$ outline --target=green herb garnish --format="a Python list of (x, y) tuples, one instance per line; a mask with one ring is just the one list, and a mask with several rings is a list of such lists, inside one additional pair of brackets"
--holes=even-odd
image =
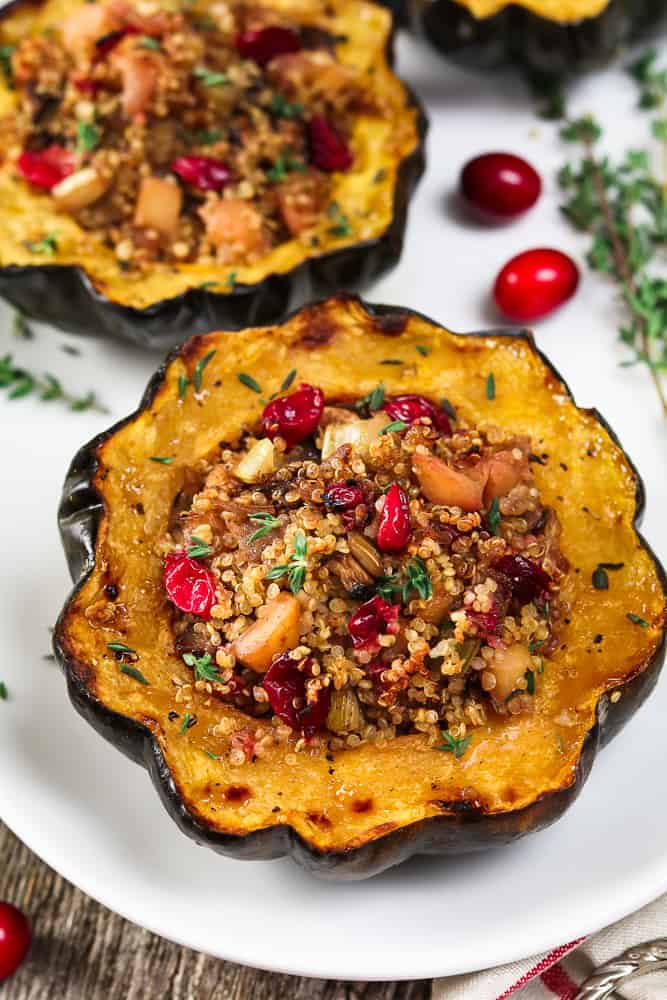
[(66, 391), (59, 380), (48, 372), (42, 376), (37, 376), (15, 365), (12, 356), (8, 354), (0, 359), (0, 389), (8, 389), (7, 398), (13, 400), (34, 394), (41, 402), (61, 401), (67, 404), (70, 410), (76, 412), (91, 410), (101, 413), (108, 413), (107, 409), (99, 403), (94, 393), (90, 392), (83, 396), (78, 396)]
[(161, 50), (161, 46), (159, 42), (154, 38), (145, 34), (138, 39), (138, 45), (142, 48), (150, 50), (159, 51)]
[(11, 59), (12, 55), (16, 48), (14, 45), (2, 45), (0, 48), (0, 69), (7, 80), (13, 88), (13, 79), (14, 81)]
[(535, 690), (535, 676), (534, 671), (530, 669), (526, 671), (525, 676), (527, 683), (527, 693), (534, 696)]
[(444, 752), (452, 752), (457, 760), (462, 757), (470, 744), (472, 737), (469, 735), (461, 739), (457, 739), (447, 730), (442, 730), (441, 734), (445, 742), (443, 745), (435, 748)]
[(197, 393), (201, 392), (202, 386), (203, 374), (204, 370), (216, 353), (216, 349), (209, 351), (197, 364), (193, 376), (192, 383)]
[(382, 429), (380, 433), (383, 435), (388, 433), (399, 432), (403, 431), (407, 429), (409, 425), (404, 421), (399, 419), (392, 422)]
[(25, 244), (27, 249), (36, 254), (43, 254), (47, 256), (53, 256), (58, 248), (57, 240), (58, 232), (53, 231), (40, 240), (36, 241), (29, 241)]
[(195, 725), (197, 720), (195, 716), (191, 715), (189, 712), (185, 712), (179, 731), (180, 735), (184, 735), (188, 729)]
[(278, 117), (289, 119), (293, 119), (300, 116), (304, 110), (304, 106), (299, 103), (294, 103), (288, 102), (282, 94), (277, 93), (273, 97), (268, 109), (270, 113)]
[(373, 178), (373, 184), (378, 184), (382, 182), (385, 178), (387, 176), (387, 172), (385, 168), (379, 168), (376, 172)]
[(164, 465), (169, 465), (174, 462), (174, 458), (170, 457), (158, 456), (150, 456), (149, 459), (152, 462)]
[(249, 389), (256, 393), (261, 394), (263, 390), (256, 380), (251, 376), (245, 373), (238, 373), (238, 380)]
[(107, 648), (113, 652), (122, 655), (134, 656), (137, 655), (134, 649), (121, 642), (112, 642), (107, 644)]
[(493, 373), (491, 373), (487, 376), (486, 383), (486, 398), (491, 401), (495, 399), (496, 391), (495, 381), (495, 377)]
[(327, 209), (327, 215), (333, 224), (328, 230), (331, 235), (338, 237), (343, 237), (348, 236), (352, 233), (351, 225), (347, 216), (342, 211), (337, 202), (332, 202)]
[(193, 668), (196, 680), (203, 680), (217, 683), (220, 679), (219, 669), (213, 661), (211, 655), (207, 653), (200, 657), (195, 656), (193, 653), (184, 653), (182, 659), (186, 665)]
[(266, 574), (266, 579), (275, 580), (287, 576), (290, 589), (294, 595), (298, 594), (304, 584), (307, 568), (307, 541), (303, 532), (298, 532), (295, 537), (294, 544), (294, 553), (290, 556), (288, 563), (275, 566)]
[(259, 512), (248, 515), (248, 519), (261, 525), (248, 539), (248, 544), (263, 537), (276, 528), (279, 524), (279, 520), (275, 516), (268, 512)]
[(80, 152), (92, 151), (99, 143), (101, 135), (100, 129), (93, 123), (83, 121), (78, 123), (77, 128), (77, 150)]
[(421, 356), (426, 357), (430, 354), (432, 349), (426, 346), (421, 344), (416, 344), (416, 350)]
[(120, 667), (120, 672), (131, 677), (143, 685), (150, 685), (150, 682), (145, 677), (140, 670), (134, 667), (123, 664)]
[(197, 79), (201, 81), (203, 86), (209, 88), (222, 85), (228, 83), (228, 77), (226, 73), (213, 71), (203, 66), (199, 66), (194, 69), (193, 74)]
[(191, 543), (186, 552), (187, 556), (193, 559), (209, 558), (213, 553), (213, 548), (197, 536), (193, 535), (191, 538)]
[(388, 359), (384, 359), (379, 362), (382, 365), (389, 365), (400, 366), (406, 363), (401, 359), (397, 359), (389, 358)]
[(187, 392), (187, 388), (189, 384), (189, 381), (185, 375), (181, 374), (178, 380), (178, 394), (180, 400), (184, 400)]
[(422, 600), (428, 600), (432, 596), (433, 590), (431, 581), (425, 565), (422, 559), (415, 556), (407, 563), (405, 568), (406, 578), (402, 591), (403, 602), (407, 604), (410, 591), (414, 589)]
[(297, 373), (297, 369), (292, 369), (287, 375), (283, 381), (280, 387), (280, 392), (285, 392), (289, 389), (293, 382), (295, 378)]
[(0, 700), (6, 701), (8, 698), (8, 690), (4, 681), (0, 681)]
[(219, 756), (212, 752), (206, 749), (205, 748), (204, 752), (206, 756), (215, 761), (219, 761), (221, 760), (220, 756)]
[(449, 400), (443, 397), (440, 401), (440, 407), (452, 420), (456, 420), (457, 418), (455, 409)]
[(277, 159), (272, 167), (266, 171), (267, 180), (271, 183), (277, 183), (283, 181), (290, 172), (305, 172), (307, 168), (304, 162), (293, 158), (289, 154), (284, 153)]
[(491, 502), (487, 515), (487, 524), (492, 534), (497, 535), (501, 519), (500, 506), (500, 502), (498, 497), (494, 497)]
[(237, 272), (233, 271), (226, 276), (225, 282), (225, 289), (232, 292), (236, 284), (237, 276)]
[(381, 382), (365, 396), (355, 403), (355, 408), (358, 412), (366, 407), (370, 412), (374, 412), (382, 408), (385, 398), (385, 390), (384, 386)]
[(598, 590), (607, 590), (609, 587), (609, 579), (607, 571), (615, 571), (623, 568), (624, 563), (599, 563), (597, 567), (592, 574), (592, 583), (594, 588)]
[(195, 144), (205, 146), (214, 144), (223, 138), (224, 134), (222, 130), (218, 129), (214, 129), (210, 130), (202, 130), (194, 134)]
[(627, 619), (632, 623), (641, 627), (642, 628), (649, 628), (649, 623), (645, 619), (634, 613), (630, 612), (626, 614)]

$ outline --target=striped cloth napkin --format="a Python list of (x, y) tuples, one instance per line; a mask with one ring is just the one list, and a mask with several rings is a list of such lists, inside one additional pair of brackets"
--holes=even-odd
[[(627, 949), (658, 938), (667, 938), (667, 894), (636, 913), (587, 938), (565, 944), (547, 953), (503, 966), (467, 975), (457, 976), (434, 981), (432, 1000), (522, 1000), (576, 1000), (579, 987), (598, 967), (614, 958)], [(620, 984), (613, 996), (613, 1000), (667, 1000), (667, 972), (657, 972), (631, 982)]]

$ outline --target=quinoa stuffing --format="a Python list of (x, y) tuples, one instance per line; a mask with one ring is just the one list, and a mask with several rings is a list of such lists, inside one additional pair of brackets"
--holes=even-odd
[[(383, 114), (370, 89), (371, 80), (336, 58), (337, 39), (315, 25), (297, 23), (282, 12), (262, 6), (220, 1), (199, 12), (195, 2), (167, 8), (152, 0), (93, 2), (77, 6), (64, 22), (50, 26), (40, 36), (28, 37), (5, 53), (4, 70), (18, 96), (18, 107), (1, 122), (8, 156), (23, 182), (48, 194), (58, 208), (113, 250), (121, 268), (141, 271), (154, 261), (252, 264), (280, 244), (309, 231), (327, 211), (334, 218), (338, 207), (331, 200), (332, 174), (349, 170), (355, 160), (349, 139), (358, 114)], [(47, 252), (41, 245), (28, 247), (36, 253)]]
[[(241, 764), (277, 741), (313, 752), (351, 748), (367, 741), (382, 743), (404, 734), (421, 733), (427, 744), (462, 757), (473, 733), (491, 714), (531, 713), (567, 610), (558, 590), (568, 565), (559, 548), (560, 525), (554, 510), (543, 505), (532, 476), (531, 442), (489, 424), (472, 427), (418, 394), (386, 398), (381, 388), (359, 401), (326, 401), (319, 388), (305, 384), (267, 404), (259, 427), (236, 443), (224, 446), (192, 475), (197, 484), (174, 512), (163, 546), (166, 597), (173, 603), (177, 650), (193, 674), (190, 685), (176, 678), (178, 700), (188, 704), (194, 688), (237, 708), (251, 719), (241, 730), (231, 718), (221, 721), (220, 732), (230, 734), (230, 759)], [(253, 727), (252, 718), (271, 720), (270, 729)]]

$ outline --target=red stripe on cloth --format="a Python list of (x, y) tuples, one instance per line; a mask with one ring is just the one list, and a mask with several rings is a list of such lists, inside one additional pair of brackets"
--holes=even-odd
[(520, 989), (532, 980), (541, 975), (568, 954), (585, 939), (582, 937), (566, 945), (560, 946), (549, 953), (534, 966), (530, 969), (514, 984), (497, 997), (497, 1000), (504, 1000)]
[(574, 1000), (578, 992), (578, 986), (571, 978), (564, 968), (560, 964), (556, 964), (541, 974), (542, 983), (560, 1000)]

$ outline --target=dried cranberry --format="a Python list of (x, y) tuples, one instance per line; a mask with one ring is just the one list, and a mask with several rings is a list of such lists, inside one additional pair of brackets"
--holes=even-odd
[(497, 633), (500, 621), (500, 617), (499, 610), (495, 608), (488, 612), (478, 612), (471, 610), (466, 610), (466, 617), (476, 624), (479, 632), (487, 638)]
[(293, 447), (315, 432), (321, 418), (324, 406), (324, 395), (319, 388), (303, 383), (294, 393), (271, 401), (264, 409), (262, 417), (262, 424), (265, 434), (272, 439), (279, 435), (285, 440), (288, 448)]
[[(273, 661), (263, 680), (263, 687), (267, 693), (270, 705), (273, 711), (279, 718), (293, 729), (302, 732), (306, 738), (310, 738), (324, 726), (331, 702), (331, 694), (329, 688), (319, 689), (315, 702), (306, 702), (306, 682), (312, 675), (313, 660), (309, 657), (297, 663), (287, 652)], [(299, 707), (295, 707), (294, 701), (299, 703)]]
[(92, 95), (96, 94), (98, 89), (98, 83), (89, 77), (76, 77), (72, 80), (74, 88), (81, 93)]
[(31, 933), (29, 924), (24, 914), (9, 902), (0, 901), (0, 982), (14, 973), (25, 957), (29, 948), (31, 940)]
[(204, 191), (218, 191), (223, 189), (231, 179), (231, 172), (229, 168), (224, 162), (210, 157), (196, 156), (182, 156), (172, 162), (170, 169), (180, 177), (185, 182)]
[(318, 168), (326, 172), (345, 171), (349, 169), (353, 162), (353, 156), (346, 142), (329, 121), (323, 115), (314, 115), (308, 125), (308, 134), (311, 162)]
[(409, 504), (406, 493), (398, 483), (393, 483), (387, 492), (380, 516), (377, 537), (377, 544), (379, 549), (384, 552), (401, 552), (407, 545), (411, 535), (411, 524)]
[(512, 219), (522, 214), (533, 206), (539, 198), (542, 186), (539, 175), (527, 161), (513, 154), (499, 152), (480, 155), (469, 161), (463, 169), (461, 176), (461, 190), (466, 201), (480, 213), (495, 219)]
[(263, 67), (275, 57), (300, 51), (302, 46), (298, 34), (289, 28), (278, 26), (269, 26), (263, 28), (246, 30), (238, 35), (236, 41), (237, 49), (242, 58), (256, 62), (259, 66)]
[(382, 673), (388, 669), (388, 664), (378, 658), (365, 665), (363, 669), (366, 674), (375, 685), (385, 688), (388, 686), (385, 681), (382, 680)]
[(97, 39), (95, 43), (95, 61), (97, 61), (110, 53), (126, 36), (138, 34), (140, 30), (136, 27), (131, 25), (127, 25), (119, 29), (111, 32)]
[(377, 640), (379, 635), (387, 632), (393, 634), (397, 633), (399, 629), (398, 620), (399, 606), (390, 604), (377, 595), (361, 605), (351, 617), (348, 623), (348, 631), (352, 638), (354, 647), (358, 649), (375, 650), (379, 648)]
[(336, 482), (329, 486), (323, 495), (323, 500), (326, 507), (331, 510), (337, 512), (342, 512), (352, 509), (361, 504), (365, 503), (365, 496), (363, 490), (358, 486), (354, 480)]
[(76, 162), (74, 154), (60, 146), (53, 144), (40, 151), (36, 152), (26, 150), (21, 153), (17, 161), (18, 170), (25, 180), (37, 187), (50, 190), (74, 171)]
[(383, 408), (393, 420), (401, 420), (410, 425), (422, 417), (428, 417), (434, 426), (443, 434), (451, 435), (451, 425), (447, 414), (442, 410), (437, 408), (423, 396), (415, 394), (407, 394), (388, 400)]
[(520, 322), (532, 321), (545, 316), (563, 304), (574, 295), (579, 283), (579, 271), (576, 264), (569, 256), (555, 249), (539, 248), (521, 253), (510, 260), (500, 272), (495, 282), (494, 296), (497, 307), (508, 319)]
[(179, 610), (195, 615), (206, 620), (210, 619), (210, 613), (216, 599), (215, 595), (216, 585), (215, 577), (200, 561), (190, 558), (183, 552), (177, 552), (166, 555), (164, 581), (166, 590), (170, 599)]
[(526, 604), (543, 595), (550, 587), (551, 579), (538, 563), (519, 555), (509, 555), (501, 557), (493, 567), (507, 578), (511, 591), (511, 595), (522, 605)]

